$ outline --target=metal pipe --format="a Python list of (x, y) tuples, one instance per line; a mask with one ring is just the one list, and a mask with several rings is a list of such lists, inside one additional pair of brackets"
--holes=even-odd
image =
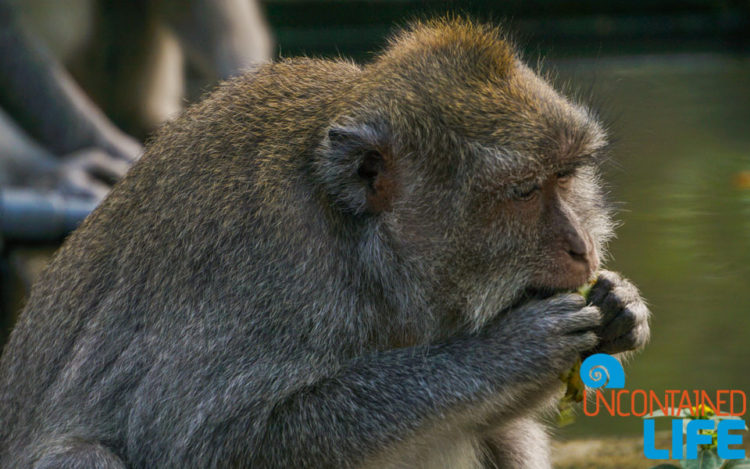
[(3, 238), (8, 240), (51, 241), (59, 240), (75, 229), (96, 206), (98, 201), (87, 198), (71, 196), (66, 196), (53, 192), (46, 192), (21, 188), (1, 188), (0, 193), (0, 232)]

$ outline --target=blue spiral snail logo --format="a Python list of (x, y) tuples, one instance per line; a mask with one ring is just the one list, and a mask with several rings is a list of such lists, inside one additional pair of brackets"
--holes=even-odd
[(621, 363), (614, 357), (610, 355), (601, 353), (597, 353), (586, 358), (583, 362), (580, 369), (580, 377), (586, 386), (593, 389), (603, 387), (616, 389), (624, 387), (625, 381), (625, 377), (624, 370)]

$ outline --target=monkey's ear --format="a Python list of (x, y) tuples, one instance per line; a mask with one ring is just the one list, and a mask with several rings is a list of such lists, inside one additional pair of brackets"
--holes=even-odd
[(335, 125), (329, 128), (319, 151), (317, 161), (317, 171), (328, 193), (342, 209), (357, 214), (374, 214), (389, 210), (392, 204), (395, 186), (393, 177), (392, 162), (388, 149), (386, 132), (371, 125)]

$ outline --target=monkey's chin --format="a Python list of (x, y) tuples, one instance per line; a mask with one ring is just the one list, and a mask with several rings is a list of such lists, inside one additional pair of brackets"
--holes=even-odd
[(548, 272), (536, 278), (531, 279), (526, 289), (531, 298), (544, 299), (556, 294), (574, 292), (591, 280), (592, 273), (588, 267), (585, 268), (580, 265), (576, 265), (563, 273), (561, 272)]

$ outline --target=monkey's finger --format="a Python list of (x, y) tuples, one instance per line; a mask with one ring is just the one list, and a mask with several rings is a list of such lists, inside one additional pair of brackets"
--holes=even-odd
[(601, 326), (602, 316), (598, 307), (594, 306), (588, 306), (566, 315), (561, 327), (563, 334), (579, 333), (585, 331), (590, 331), (597, 329)]
[(564, 340), (575, 353), (574, 359), (579, 358), (581, 353), (596, 349), (599, 344), (600, 340), (598, 336), (593, 332), (589, 331), (587, 332), (567, 335)]
[(620, 314), (621, 310), (625, 308), (627, 304), (631, 301), (629, 295), (621, 287), (617, 286), (608, 293), (600, 302), (596, 303), (601, 308), (605, 318), (604, 324), (606, 324), (612, 320)]
[(100, 179), (104, 180), (109, 179), (116, 180), (125, 175), (130, 167), (130, 163), (120, 158), (114, 156), (98, 148), (87, 148), (87, 149), (76, 152), (66, 156), (64, 165), (68, 167), (84, 168), (88, 172), (101, 175)]
[(633, 304), (621, 310), (618, 315), (602, 327), (599, 333), (600, 337), (604, 340), (612, 340), (626, 334), (634, 328), (641, 322), (640, 318), (646, 316), (640, 310), (646, 307), (641, 304)]
[(590, 303), (600, 305), (604, 299), (615, 286), (622, 282), (620, 275), (614, 272), (605, 270), (601, 270), (594, 285), (591, 289), (588, 298)]
[(613, 288), (599, 305), (604, 316), (603, 324), (607, 327), (609, 323), (619, 317), (627, 306), (641, 303), (639, 291), (630, 282), (625, 282)]
[(62, 172), (58, 187), (63, 194), (87, 197), (99, 200), (103, 199), (109, 191), (109, 186), (100, 182), (95, 179), (87, 172), (81, 168), (68, 168)]
[(105, 164), (93, 164), (88, 168), (88, 172), (92, 177), (97, 179), (107, 185), (112, 186), (124, 176), (128, 169), (128, 165), (126, 162), (118, 160), (114, 160)]
[(603, 341), (611, 341), (627, 333), (634, 328), (636, 324), (633, 315), (627, 310), (623, 310), (622, 314), (617, 317), (607, 325), (598, 330), (599, 335)]
[(604, 341), (599, 345), (598, 352), (610, 354), (636, 350), (642, 348), (647, 343), (649, 336), (648, 326), (645, 322), (638, 325), (629, 332), (610, 341)]
[(143, 146), (137, 140), (126, 134), (118, 132), (117, 134), (111, 134), (102, 145), (106, 152), (112, 155), (116, 158), (126, 163), (126, 165), (130, 165), (139, 158), (143, 151)]
[(548, 302), (546, 310), (552, 313), (566, 313), (572, 311), (576, 311), (584, 308), (586, 304), (586, 300), (579, 294), (568, 293), (554, 296), (546, 300)]
[(126, 174), (131, 164), (123, 159), (116, 158), (100, 150), (94, 150), (80, 156), (81, 159), (80, 164), (85, 167), (90, 174), (109, 185), (112, 185)]

